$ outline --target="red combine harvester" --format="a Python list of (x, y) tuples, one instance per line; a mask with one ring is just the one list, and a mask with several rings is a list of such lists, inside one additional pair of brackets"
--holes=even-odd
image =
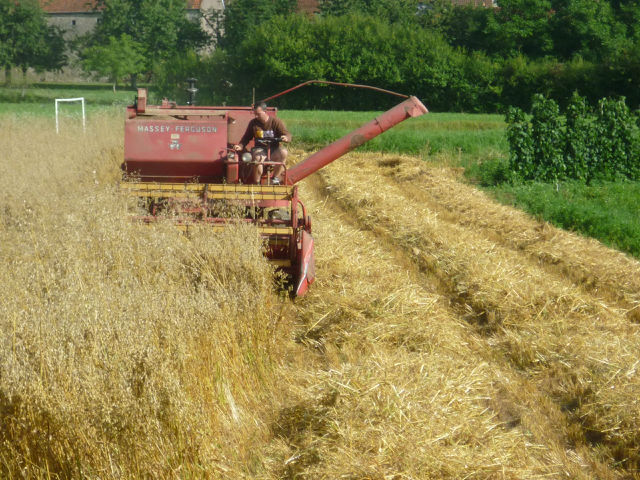
[[(193, 97), (187, 106), (178, 106), (165, 100), (158, 106), (147, 105), (147, 91), (139, 88), (135, 104), (127, 107), (123, 168), (125, 176), (120, 188), (141, 200), (146, 214), (135, 217), (139, 221), (152, 223), (164, 212), (183, 230), (194, 224), (208, 224), (214, 229), (222, 229), (231, 222), (248, 222), (256, 225), (265, 242), (266, 257), (291, 277), (294, 295), (304, 295), (315, 278), (311, 221), (299, 196), (296, 183), (343, 155), (406, 119), (427, 113), (425, 106), (415, 97), (403, 96), (406, 100), (371, 121), (290, 168), (285, 167), (282, 185), (273, 185), (268, 171), (279, 164), (267, 158), (260, 184), (250, 184), (251, 168), (256, 162), (252, 153), (253, 142), (246, 147), (248, 151), (237, 153), (232, 149), (240, 140), (254, 116), (253, 107), (203, 107), (193, 105)], [(267, 99), (272, 99), (314, 81), (310, 81)], [(276, 117), (277, 109), (267, 108), (268, 115)], [(196, 93), (192, 83), (189, 92)], [(263, 139), (268, 143), (279, 139)]]

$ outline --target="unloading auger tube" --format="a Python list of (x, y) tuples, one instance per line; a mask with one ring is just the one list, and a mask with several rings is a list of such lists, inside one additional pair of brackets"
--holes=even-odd
[(287, 182), (292, 185), (314, 173), (328, 164), (350, 151), (372, 139), (406, 119), (423, 115), (429, 111), (416, 96), (410, 96), (409, 98), (366, 124), (317, 152), (288, 170)]

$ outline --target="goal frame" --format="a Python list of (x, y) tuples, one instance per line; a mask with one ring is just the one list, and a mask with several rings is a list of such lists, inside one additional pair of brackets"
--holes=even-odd
[(82, 118), (83, 132), (87, 131), (86, 130), (86, 122), (85, 105), (85, 101), (84, 97), (80, 97), (76, 98), (55, 98), (55, 113), (56, 133), (59, 134), (59, 103), (81, 102), (82, 110)]

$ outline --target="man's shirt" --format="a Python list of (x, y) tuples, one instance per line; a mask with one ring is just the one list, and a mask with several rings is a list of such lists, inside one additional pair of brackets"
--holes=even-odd
[(265, 134), (260, 132), (273, 132), (273, 137), (278, 138), (282, 136), (287, 136), (289, 140), (291, 140), (291, 136), (284, 123), (278, 118), (269, 116), (269, 117), (264, 124), (257, 118), (252, 119), (249, 123), (246, 131), (240, 141), (240, 143), (244, 148), (253, 138), (262, 138)]

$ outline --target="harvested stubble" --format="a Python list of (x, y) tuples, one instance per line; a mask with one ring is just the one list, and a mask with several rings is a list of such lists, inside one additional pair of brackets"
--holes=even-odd
[[(368, 168), (367, 163), (373, 160), (372, 155), (353, 155), (346, 161), (333, 164), (322, 172), (329, 192), (342, 203), (361, 224), (405, 248), (424, 267), (440, 278), (444, 290), (462, 311), (469, 310), (468, 318), (487, 339), (487, 343), (537, 384), (539, 391), (548, 395), (564, 410), (572, 431), (570, 439), (576, 444), (585, 443), (593, 446), (593, 452), (606, 462), (628, 472), (636, 471), (640, 465), (640, 376), (638, 369), (639, 326), (625, 317), (625, 311), (610, 305), (578, 288), (561, 275), (551, 275), (529, 256), (496, 243), (470, 225), (441, 220), (438, 215), (413, 194), (413, 190), (392, 181), (376, 168)], [(614, 262), (619, 258), (618, 252), (610, 252)], [(452, 197), (456, 194), (455, 184), (450, 184)], [(469, 207), (479, 213), (482, 207)], [(404, 159), (396, 157), (393, 161), (401, 163)], [(438, 169), (430, 173), (437, 177)]]
[(262, 255), (257, 231), (240, 227), (217, 235), (197, 230), (189, 239), (167, 224), (148, 229), (128, 221), (126, 202), (113, 187), (122, 155), (121, 118), (95, 118), (89, 129), (102, 132), (96, 137), (69, 130), (57, 137), (49, 121), (2, 118), (0, 181), (0, 256), (3, 266), (0, 281), (3, 297), (0, 307), (0, 477), (31, 477), (96, 478), (247, 477), (262, 464), (261, 445), (270, 436), (269, 423), (282, 398), (277, 365), (286, 354), (288, 326), (280, 313), (283, 305), (273, 291), (273, 273)]
[(536, 221), (522, 211), (502, 205), (488, 198), (485, 193), (459, 181), (459, 171), (452, 169), (433, 169), (419, 159), (407, 156), (369, 156), (366, 161), (368, 165), (397, 182), (418, 201), (438, 213), (440, 219), (471, 227), (495, 241), (526, 253), (571, 279), (595, 295), (602, 295), (627, 310), (627, 317), (640, 324), (640, 262), (621, 252), (614, 251), (595, 240), (554, 227), (546, 222)]
[(492, 351), (474, 330), (449, 309), (439, 294), (429, 291), (401, 260), (394, 257), (375, 235), (354, 227), (308, 187), (302, 192), (316, 221), (315, 235), (319, 278), (310, 294), (297, 305), (299, 312), (298, 340), (318, 353), (314, 362), (289, 374), (298, 384), (296, 405), (282, 411), (273, 431), (282, 441), (274, 443), (272, 455), (285, 463), (280, 474), (286, 478), (410, 478), (614, 478), (613, 474), (596, 460), (586, 447), (569, 447), (566, 432), (568, 427), (559, 408)]

